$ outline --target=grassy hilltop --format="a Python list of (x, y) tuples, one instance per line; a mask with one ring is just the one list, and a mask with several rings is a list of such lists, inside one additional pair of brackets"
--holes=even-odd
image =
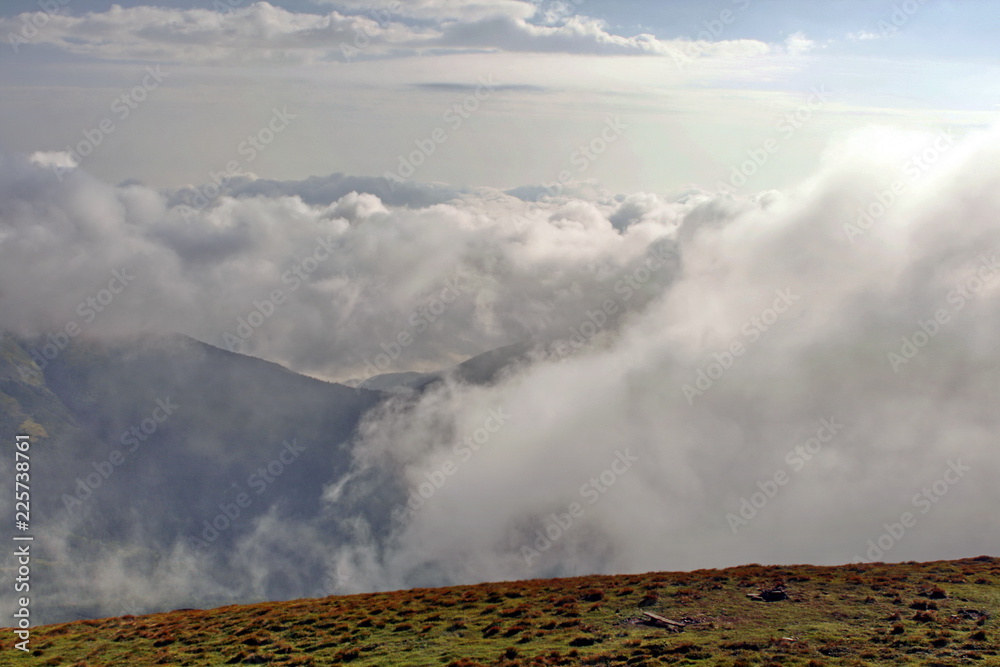
[[(14, 650), (11, 630), (1, 631), (0, 665), (69, 665), (77, 667), (243, 665), (318, 666), (343, 664), (471, 667), (475, 665), (728, 665), (963, 665), (1000, 666), (1000, 558), (981, 557), (956, 561), (828, 567), (749, 565), (726, 569), (495, 583), (227, 607), (85, 621), (34, 628), (31, 655)], [(752, 600), (748, 595), (783, 584), (789, 599), (770, 602)], [(670, 628), (645, 623), (644, 610), (684, 625)]]

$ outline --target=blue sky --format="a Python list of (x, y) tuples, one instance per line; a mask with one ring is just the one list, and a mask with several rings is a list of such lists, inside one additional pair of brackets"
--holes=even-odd
[[(782, 118), (801, 109), (817, 88), (831, 93), (781, 145), (779, 153), (746, 188), (783, 187), (817, 164), (829, 143), (846, 132), (873, 124), (964, 131), (989, 125), (1000, 104), (1000, 70), (992, 46), (1000, 11), (992, 2), (793, 2), (789, 0), (715, 0), (711, 2), (657, 2), (646, 0), (564, 2), (420, 0), (397, 5), (390, 0), (295, 0), (269, 4), (234, 0), (145, 3), (71, 0), (28, 41), (11, 44), (39, 3), (21, 0), (3, 4), (0, 32), (6, 41), (0, 57), (0, 149), (11, 152), (58, 151), (75, 145), (108, 114), (113, 101), (141, 81), (146, 67), (156, 65), (169, 75), (87, 158), (84, 168), (112, 181), (134, 178), (165, 186), (199, 182), (238, 156), (238, 146), (281, 106), (297, 117), (280, 137), (240, 170), (263, 177), (300, 178), (337, 172), (372, 176), (406, 168), (401, 161), (438, 128), (453, 133), (414, 170), (413, 179), (507, 188), (555, 181), (608, 118), (619, 116), (629, 128), (622, 140), (571, 177), (619, 190), (667, 191), (724, 182), (746, 153), (773, 136)], [(457, 128), (451, 128), (444, 115), (486, 76), (500, 83)], [(345, 55), (344, 45), (364, 47)]]

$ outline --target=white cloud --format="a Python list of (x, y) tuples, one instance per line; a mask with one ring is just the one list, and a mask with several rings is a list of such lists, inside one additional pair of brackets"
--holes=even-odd
[(801, 55), (814, 49), (817, 45), (815, 41), (810, 39), (802, 32), (798, 32), (788, 36), (784, 43), (785, 48), (788, 53), (793, 56)]
[[(106, 59), (130, 59), (202, 63), (235, 62), (292, 63), (315, 60), (327, 54), (340, 55), (342, 44), (353, 45), (359, 34), (373, 43), (377, 54), (379, 44), (414, 43), (429, 37), (423, 29), (404, 26), (397, 22), (381, 22), (365, 16), (345, 16), (335, 12), (325, 15), (292, 12), (263, 1), (228, 11), (216, 11), (209, 9), (176, 9), (152, 6), (121, 7), (116, 5), (105, 12), (91, 12), (81, 16), (51, 15), (47, 24), (29, 43), (54, 46), (71, 54)], [(0, 32), (17, 31), (22, 23), (18, 16), (0, 20)]]
[[(1000, 206), (997, 169), (981, 172), (1000, 152), (1000, 133), (978, 137), (946, 153), (879, 218), (863, 241), (852, 243), (844, 228), (893, 187), (914, 155), (924, 155), (936, 138), (874, 129), (843, 146), (801, 190), (740, 203), (708, 196), (694, 209), (666, 213), (669, 220), (680, 212), (680, 272), (660, 288), (661, 297), (633, 311), (618, 335), (596, 338), (587, 353), (539, 360), (492, 387), (449, 386), (410, 405), (372, 415), (359, 451), (359, 466), (395, 471), (412, 492), (450, 461), (459, 467), (373, 556), (371, 543), (342, 548), (330, 559), (351, 590), (573, 574), (709, 567), (748, 562), (849, 563), (906, 510), (918, 515), (919, 524), (885, 556), (887, 560), (950, 558), (977, 554), (991, 547), (981, 528), (996, 523), (985, 509), (1000, 500), (985, 473), (969, 472), (926, 516), (911, 501), (956, 461), (983, 472), (998, 466), (991, 384), (997, 353), (988, 345), (1000, 320), (1000, 233), (993, 221)], [(586, 515), (529, 564), (521, 554), (574, 501), (582, 503)], [(780, 470), (791, 479), (734, 535), (727, 517)], [(625, 449), (640, 460), (591, 505), (580, 491)], [(511, 417), (469, 457), (454, 447), (500, 405)], [(787, 458), (830, 418), (841, 427), (819, 456), (793, 464)], [(633, 220), (661, 217), (664, 204), (647, 194), (627, 198), (615, 214)], [(900, 354), (907, 336), (924, 346), (894, 370), (889, 352)], [(929, 341), (918, 336), (944, 308), (949, 318)], [(784, 315), (765, 314), (781, 293), (792, 302)], [(714, 364), (724, 371), (700, 384), (698, 371)], [(745, 347), (741, 354), (725, 359), (734, 341)], [(689, 402), (684, 385), (705, 389)], [(581, 309), (576, 328), (589, 319)], [(574, 328), (559, 325), (568, 339)]]
[[(309, 14), (289, 11), (263, 1), (226, 11), (141, 6), (126, 8), (115, 6), (105, 12), (91, 12), (81, 16), (51, 15), (45, 26), (27, 43), (53, 46), (71, 54), (109, 60), (142, 60), (162, 62), (299, 64), (379, 56), (401, 57), (423, 53), (429, 49), (461, 52), (470, 48), (525, 52), (615, 55), (659, 55), (688, 60), (717, 57), (750, 57), (772, 51), (769, 45), (752, 39), (715, 42), (688, 42), (681, 40), (661, 40), (650, 34), (627, 36), (611, 33), (603, 21), (554, 7), (543, 16), (540, 24), (529, 22), (538, 11), (534, 4), (516, 0), (494, 3), (424, 0), (413, 4), (334, 2), (336, 8), (360, 13)], [(798, 34), (788, 39), (787, 51), (795, 55), (811, 48), (813, 42)], [(17, 32), (22, 24), (21, 17), (0, 18), (0, 32)]]
[(320, 4), (332, 5), (341, 11), (362, 12), (367, 15), (380, 18), (389, 15), (425, 20), (444, 21), (452, 20), (467, 21), (476, 21), (497, 16), (504, 16), (520, 19), (529, 19), (538, 12), (534, 3), (520, 0), (411, 0), (404, 2), (397, 0), (314, 0)]
[(29, 160), (34, 164), (45, 167), (49, 167), (64, 170), (75, 168), (78, 164), (73, 154), (67, 151), (36, 151), (29, 156)]
[(847, 38), (852, 41), (864, 41), (884, 38), (886, 35), (865, 30), (863, 30), (847, 34)]
[[(331, 189), (310, 181), (289, 187), (243, 179), (232, 184), (238, 199), (223, 193), (205, 204), (193, 189), (162, 193), (141, 185), (108, 187), (78, 169), (63, 174), (16, 159), (7, 159), (3, 172), (12, 195), (1, 216), (6, 230), (0, 279), (22, 287), (8, 290), (3, 301), (4, 318), (24, 333), (58, 330), (77, 317), (74, 309), (116, 268), (133, 267), (137, 281), (89, 330), (92, 334), (134, 331), (137, 325), (168, 331), (184, 320), (184, 332), (221, 346), (258, 301), (278, 288), (293, 296), (280, 314), (240, 347), (244, 351), (277, 359), (308, 372), (343, 378), (362, 375), (366, 363), (382, 351), (380, 344), (414, 328), (410, 318), (433, 299), (458, 272), (464, 281), (460, 298), (420, 336), (391, 370), (435, 367), (520, 338), (549, 322), (570, 322), (576, 317), (578, 291), (584, 287), (595, 301), (612, 289), (592, 267), (604, 266), (604, 273), (637, 261), (650, 241), (672, 234), (673, 223), (660, 222), (662, 215), (617, 231), (608, 221), (616, 202), (550, 201), (518, 226), (516, 216), (527, 212), (528, 204), (494, 190), (462, 193), (438, 188), (410, 187), (385, 196), (399, 203), (415, 202), (415, 208), (387, 207), (376, 195), (344, 191), (344, 186), (386, 188), (381, 180), (331, 178)], [(294, 272), (309, 255), (326, 255), (330, 246), (337, 250), (304, 278)], [(26, 260), (45, 247), (45, 261)], [(663, 203), (659, 206), (680, 211), (690, 205)], [(60, 248), (56, 238), (72, 240), (75, 246)], [(338, 199), (319, 204), (323, 192)], [(87, 253), (87, 262), (69, 259)], [(306, 205), (296, 191), (316, 203)], [(184, 202), (203, 206), (194, 212)]]
[(625, 37), (609, 33), (602, 21), (573, 15), (556, 26), (541, 26), (531, 24), (523, 20), (507, 17), (497, 17), (472, 23), (454, 24), (444, 28), (440, 43), (447, 46), (493, 48), (510, 51), (627, 54), (668, 55), (670, 51), (667, 45), (651, 35)]

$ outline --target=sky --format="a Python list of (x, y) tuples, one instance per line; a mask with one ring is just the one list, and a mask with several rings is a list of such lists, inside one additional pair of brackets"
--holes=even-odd
[[(112, 183), (134, 178), (154, 186), (198, 185), (236, 159), (241, 171), (271, 179), (299, 179), (336, 173), (377, 177), (393, 171), (439, 127), (446, 137), (414, 170), (412, 180), (506, 189), (554, 182), (566, 169), (577, 180), (594, 180), (619, 193), (642, 189), (668, 192), (727, 181), (734, 165), (770, 136), (781, 140), (776, 154), (748, 184), (750, 190), (784, 186), (815, 165), (830, 138), (872, 121), (918, 128), (954, 127), (958, 132), (988, 124), (1000, 101), (1000, 84), (991, 42), (1000, 18), (991, 2), (854, 2), (804, 3), (758, 0), (581, 2), (505, 0), (496, 2), (309, 0), (273, 4), (240, 0), (113, 4), (84, 0), (54, 0), (49, 14), (36, 2), (17, 0), (0, 8), (5, 47), (0, 55), (0, 149), (13, 152), (56, 151), (75, 147), (106, 118), (115, 128), (85, 159), (87, 171)], [(586, 167), (572, 162), (573, 152), (593, 140), (608, 118), (620, 118), (629, 132)], [(295, 116), (286, 129), (251, 160), (238, 147), (267, 124), (275, 107)], [(774, 129), (783, 118), (808, 103), (817, 88), (829, 92), (789, 138)], [(117, 99), (142, 83), (151, 65), (164, 75), (127, 116)], [(464, 104), (476, 111), (446, 116), (455, 104)], [(470, 101), (482, 79), (496, 84)], [(37, 33), (26, 23), (33, 10)]]
[[(352, 445), (354, 468), (331, 482), (320, 502), (357, 535), (351, 544), (330, 544), (312, 525), (262, 523), (244, 545), (245, 566), (278, 572), (267, 545), (294, 542), (325, 567), (336, 591), (575, 574), (769, 563), (958, 558), (996, 551), (998, 330), (1000, 310), (1000, 74), (994, 44), (1000, 13), (994, 1), (805, 2), (750, 0), (703, 2), (460, 0), (184, 3), (154, 5), (70, 0), (55, 14), (29, 2), (7, 2), (0, 13), (0, 321), (14, 334), (49, 336), (73, 324), (84, 338), (176, 331), (325, 380), (353, 383), (381, 373), (438, 370), (501, 346), (531, 340), (536, 355), (488, 387), (451, 382), (429, 393), (392, 400), (370, 415)], [(439, 473), (449, 478), (382, 536), (371, 535), (373, 480), (387, 474), (415, 493)], [(110, 285), (116, 270), (135, 277), (98, 312), (81, 306)], [(585, 511), (574, 530), (550, 529), (575, 503)], [(461, 438), (479, 434), (468, 457)]]

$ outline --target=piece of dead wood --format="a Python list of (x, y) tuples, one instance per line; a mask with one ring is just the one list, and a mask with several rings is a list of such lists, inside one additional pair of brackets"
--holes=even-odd
[(647, 617), (652, 624), (660, 626), (669, 629), (674, 632), (680, 632), (684, 630), (686, 624), (671, 620), (651, 612), (643, 611), (642, 614)]

